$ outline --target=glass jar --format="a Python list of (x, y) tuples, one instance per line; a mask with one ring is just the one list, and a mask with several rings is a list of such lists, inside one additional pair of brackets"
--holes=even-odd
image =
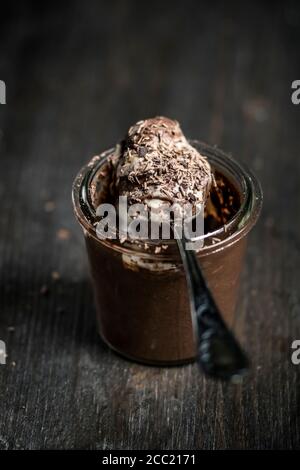
[[(149, 240), (147, 249), (141, 244), (109, 239), (102, 240), (97, 237), (95, 223), (95, 211), (90, 198), (91, 186), (102, 166), (115, 149), (111, 149), (92, 159), (78, 174), (73, 185), (73, 201), (75, 213), (84, 233), (96, 301), (98, 326), (101, 337), (111, 348), (128, 358), (144, 363), (160, 365), (170, 365), (186, 363), (195, 359), (196, 352), (185, 275), (175, 240), (163, 241), (169, 247), (159, 253), (154, 253), (157, 242)], [(233, 321), (240, 275), (243, 263), (248, 233), (257, 221), (262, 205), (262, 191), (256, 178), (249, 170), (218, 149), (197, 141), (191, 141), (201, 154), (206, 156), (213, 169), (230, 181), (238, 193), (240, 201), (239, 209), (228, 222), (214, 231), (203, 235), (203, 247), (196, 253), (208, 285), (226, 322), (231, 325)]]

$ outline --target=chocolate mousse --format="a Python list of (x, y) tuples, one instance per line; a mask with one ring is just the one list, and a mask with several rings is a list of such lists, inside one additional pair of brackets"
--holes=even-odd
[[(138, 122), (130, 128), (122, 142), (113, 149), (93, 158), (79, 174), (74, 182), (73, 193), (75, 212), (84, 230), (96, 300), (99, 331), (105, 342), (115, 350), (129, 358), (146, 363), (165, 365), (188, 362), (194, 359), (196, 355), (185, 275), (175, 240), (148, 240), (141, 243), (130, 240), (99, 240), (96, 232), (97, 218), (93, 219), (97, 206), (102, 203), (113, 203), (116, 207), (119, 196), (127, 196), (129, 205), (141, 203), (150, 208), (158, 204), (188, 203), (205, 205), (205, 225), (204, 246), (197, 254), (204, 275), (218, 305), (228, 323), (232, 324), (240, 274), (246, 245), (246, 235), (257, 219), (261, 202), (260, 189), (253, 176), (222, 152), (212, 147), (199, 143), (191, 144), (185, 137), (176, 121), (163, 117), (156, 117)], [(88, 194), (94, 213), (87, 217), (83, 194)]]

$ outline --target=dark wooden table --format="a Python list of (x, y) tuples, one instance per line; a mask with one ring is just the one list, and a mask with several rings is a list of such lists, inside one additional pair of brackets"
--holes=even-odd
[[(300, 78), (300, 11), (295, 2), (273, 3), (272, 8), (262, 2), (239, 2), (225, 6), (215, 1), (197, 2), (179, 2), (91, 2), (69, 1), (58, 7), (35, 6), (33, 2), (9, 8), (0, 18), (0, 78), (7, 84), (7, 104), (0, 106), (1, 197), (0, 232), (0, 339), (7, 343), (7, 365), (0, 365), (0, 449), (230, 449), (300, 448), (299, 367), (291, 363), (291, 342), (300, 338), (299, 278), (300, 274), (300, 174), (299, 141), (300, 107), (291, 103), (291, 81)], [(102, 344), (96, 333), (93, 301), (81, 231), (73, 216), (70, 194), (73, 177), (90, 156), (114, 144), (133, 121), (161, 113), (179, 119), (187, 135), (218, 145), (252, 167), (260, 179), (264, 190), (264, 209), (259, 223), (251, 236), (234, 328), (252, 359), (252, 374), (239, 386), (214, 383), (199, 375), (196, 365), (171, 368), (154, 368), (131, 363), (115, 355)]]

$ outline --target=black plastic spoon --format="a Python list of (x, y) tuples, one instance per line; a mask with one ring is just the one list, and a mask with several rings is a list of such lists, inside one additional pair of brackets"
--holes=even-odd
[(239, 382), (246, 373), (249, 367), (249, 363), (248, 359), (231, 332), (226, 325), (207, 285), (198, 262), (195, 251), (186, 249), (186, 242), (188, 241), (184, 236), (176, 240), (180, 252), (184, 267), (188, 286), (191, 308), (192, 322), (197, 346), (198, 358), (198, 363), (205, 374), (218, 379), (228, 380), (234, 382)]

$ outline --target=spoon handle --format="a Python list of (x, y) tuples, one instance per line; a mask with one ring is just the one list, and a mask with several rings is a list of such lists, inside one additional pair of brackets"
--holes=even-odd
[(242, 350), (235, 338), (226, 325), (207, 285), (198, 262), (195, 251), (185, 249), (185, 239), (176, 239), (185, 270), (190, 298), (193, 328), (196, 340), (199, 364), (204, 372), (208, 375), (226, 380), (239, 381), (241, 377), (245, 374), (249, 366), (249, 362), (245, 354)]

